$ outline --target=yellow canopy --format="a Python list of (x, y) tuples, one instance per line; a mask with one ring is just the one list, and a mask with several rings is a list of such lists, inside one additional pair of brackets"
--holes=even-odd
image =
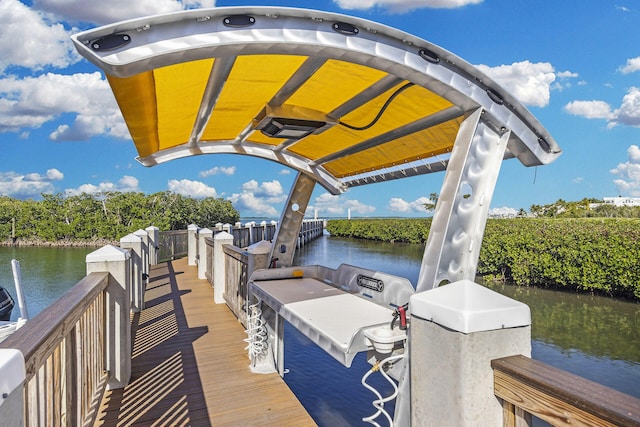
[(496, 127), (512, 130), (507, 155), (518, 157), (525, 166), (551, 163), (561, 151), (546, 131), (521, 104), (475, 68), (441, 48), (396, 30), (356, 18), (307, 10), (280, 8), (218, 8), (187, 11), (123, 22), (77, 34), (73, 39), (80, 53), (105, 71), (139, 154), (138, 161), (147, 166), (190, 155), (210, 153), (236, 153), (256, 156), (279, 162), (307, 174), (335, 194), (353, 185), (442, 170), (454, 145), (461, 122), (471, 112), (481, 107), (486, 110), (486, 120)]

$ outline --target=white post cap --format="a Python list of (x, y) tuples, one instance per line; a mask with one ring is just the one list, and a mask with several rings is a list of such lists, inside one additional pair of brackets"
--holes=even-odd
[(531, 325), (531, 316), (529, 307), (525, 304), (507, 297), (469, 280), (462, 280), (430, 290), (415, 294), (410, 299), (410, 311), (412, 317), (416, 316), (456, 331), (467, 334), (476, 332), (527, 326)]
[(130, 254), (128, 250), (111, 245), (106, 245), (87, 255), (86, 256), (86, 262), (89, 263), (93, 262), (116, 261), (122, 261), (130, 258)]

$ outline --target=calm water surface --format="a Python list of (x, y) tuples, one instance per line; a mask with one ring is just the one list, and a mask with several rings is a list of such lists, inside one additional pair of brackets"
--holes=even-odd
[[(532, 314), (532, 356), (536, 359), (640, 398), (640, 304), (617, 301), (607, 298), (496, 284), (488, 287), (530, 305)], [(316, 421), (322, 426), (365, 425), (359, 420), (375, 412), (370, 405), (373, 395), (360, 384), (361, 377), (369, 368), (363, 353), (357, 356), (350, 370), (344, 367), (291, 327), (286, 329), (285, 364), (288, 371), (285, 380)], [(24, 286), (28, 308), (32, 317), (57, 299), (85, 275), (85, 256), (94, 248), (12, 248), (0, 247), (0, 283), (15, 296), (9, 260), (16, 257), (21, 263)], [(298, 264), (319, 264), (334, 268), (345, 263), (406, 277), (415, 285), (418, 275), (424, 247), (419, 245), (392, 244), (336, 238), (325, 236), (307, 245), (299, 251), (294, 262)], [(373, 383), (384, 395), (391, 389), (377, 375), (370, 377)], [(14, 308), (13, 319), (18, 316)]]
[[(11, 259), (17, 259), (20, 263), (22, 275), (22, 285), (30, 318), (33, 317), (60, 297), (86, 275), (85, 256), (97, 248), (62, 248), (40, 247), (0, 247), (0, 286), (7, 288), (14, 297), (16, 296), (10, 263)], [(12, 320), (16, 320), (19, 315), (17, 302), (12, 314)]]

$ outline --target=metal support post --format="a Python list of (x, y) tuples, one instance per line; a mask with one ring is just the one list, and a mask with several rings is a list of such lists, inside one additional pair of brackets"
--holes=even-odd
[(459, 130), (447, 168), (442, 188), (437, 203), (425, 250), (417, 286), (418, 292), (438, 287), (442, 282), (453, 282), (464, 279), (473, 280), (475, 277), (480, 249), (487, 217), (493, 193), (510, 134), (506, 129), (495, 130), (489, 123), (483, 120), (484, 110), (479, 108), (464, 120)]
[(284, 208), (279, 222), (279, 226), (274, 239), (274, 243), (271, 253), (270, 259), (278, 258), (277, 265), (280, 267), (287, 267), (292, 265), (298, 236), (307, 206), (314, 188), (315, 182), (313, 179), (304, 174), (299, 173), (292, 187), (287, 201)]

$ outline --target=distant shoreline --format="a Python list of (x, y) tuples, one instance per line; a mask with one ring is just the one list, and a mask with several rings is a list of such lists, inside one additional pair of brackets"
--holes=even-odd
[(0, 246), (5, 247), (101, 247), (109, 244), (118, 245), (118, 242), (112, 241), (108, 239), (84, 240), (69, 240), (49, 241), (45, 241), (37, 239), (17, 239), (14, 241), (11, 239), (0, 241)]

